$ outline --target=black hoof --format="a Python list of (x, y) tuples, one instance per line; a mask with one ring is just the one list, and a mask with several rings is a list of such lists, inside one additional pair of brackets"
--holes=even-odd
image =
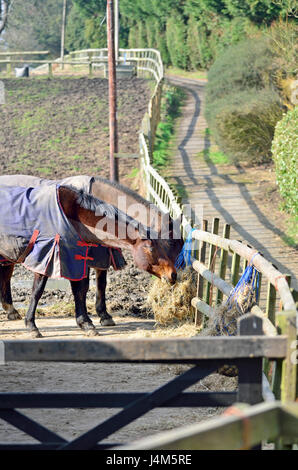
[(87, 336), (95, 336), (98, 334), (95, 328), (95, 327), (91, 321), (82, 321), (84, 322), (79, 322), (78, 325), (84, 332), (86, 335)]
[(100, 335), (99, 334), (95, 328), (94, 329), (90, 329), (85, 331), (85, 335), (88, 337), (92, 337)]
[(22, 319), (22, 318), (18, 311), (14, 309), (12, 312), (8, 313), (7, 318), (11, 321), (18, 320)]
[(43, 337), (39, 330), (37, 329), (33, 329), (35, 330), (31, 330), (30, 333), (31, 337), (34, 339), (38, 338), (42, 338)]
[(103, 326), (114, 326), (116, 325), (113, 319), (112, 318), (112, 317), (108, 318), (105, 318), (100, 320), (100, 324)]

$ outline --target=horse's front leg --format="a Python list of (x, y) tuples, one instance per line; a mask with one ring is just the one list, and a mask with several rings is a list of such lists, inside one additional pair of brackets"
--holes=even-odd
[(106, 299), (105, 294), (107, 282), (107, 270), (95, 269), (96, 273), (96, 312), (100, 319), (101, 326), (114, 326), (115, 323), (111, 315), (107, 312), (106, 307)]
[(0, 299), (4, 310), (7, 314), (8, 320), (14, 320), (21, 319), (20, 315), (13, 305), (11, 291), (11, 279), (15, 265), (11, 264), (9, 265), (0, 265)]
[(92, 322), (87, 313), (86, 298), (89, 287), (89, 273), (88, 277), (80, 281), (71, 281), (71, 285), (73, 296), (74, 296), (75, 306), (76, 321), (78, 326), (85, 331), (88, 336), (94, 336), (98, 334)]
[(35, 323), (35, 314), (37, 305), (44, 291), (48, 278), (49, 277), (38, 274), (34, 274), (34, 279), (32, 293), (29, 308), (26, 314), (25, 322), (26, 328), (30, 331), (33, 338), (38, 338), (42, 336), (37, 327)]

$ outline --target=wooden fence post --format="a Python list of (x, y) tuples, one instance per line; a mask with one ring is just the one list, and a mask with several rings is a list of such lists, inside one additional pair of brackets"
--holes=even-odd
[(10, 56), (6, 58), (10, 61), (7, 63), (6, 70), (8, 76), (11, 76), (12, 74), (12, 66), (10, 60), (11, 62), (11, 58)]
[(286, 335), (287, 337), (287, 353), (286, 358), (279, 363), (279, 367), (281, 367), (281, 372), (277, 375), (281, 377), (280, 386), (280, 398), (282, 402), (295, 401), (297, 397), (296, 392), (297, 370), (297, 346), (296, 311), (284, 311), (277, 314), (277, 326), (281, 334)]
[[(203, 263), (205, 262), (206, 252), (206, 242), (200, 241), (199, 248), (198, 257), (198, 261), (202, 262)], [(203, 295), (204, 279), (199, 273), (198, 277), (197, 286), (197, 297), (202, 300)], [(196, 309), (195, 321), (195, 325), (199, 325), (203, 322), (203, 317), (201, 313)], [(208, 227), (208, 221), (203, 219), (202, 228), (203, 231), (207, 231)]]
[(276, 294), (276, 290), (274, 285), (270, 283), (270, 280), (268, 283), (267, 293), (266, 308), (266, 315), (273, 324), (274, 326), (275, 324), (275, 314)]
[(233, 286), (236, 286), (238, 282), (239, 278), (240, 257), (241, 256), (236, 253), (234, 253), (232, 258), (231, 277), (231, 282)]
[(53, 77), (52, 65), (53, 64), (49, 62), (48, 65), (48, 77), (51, 78)]
[(89, 65), (88, 63), (89, 71), (89, 78), (92, 78), (93, 72), (93, 66), (92, 59), (93, 61), (93, 56), (92, 52), (88, 52), (88, 59)]
[[(228, 257), (228, 253), (225, 249), (221, 249), (220, 259), (219, 270), (219, 276), (225, 281), (227, 263)], [(223, 238), (227, 238), (227, 240), (230, 236), (230, 227), (229, 223), (224, 225), (223, 234)], [(223, 297), (223, 293), (218, 289), (217, 291), (216, 304), (218, 304), (222, 302)]]
[[(208, 265), (208, 269), (214, 272), (215, 270), (216, 258), (215, 260), (217, 246), (211, 245), (210, 244), (209, 252)], [(204, 300), (207, 304), (211, 306), (212, 304), (212, 292), (211, 283), (207, 282), (205, 296), (204, 295)], [(219, 230), (219, 218), (214, 218), (212, 222), (212, 228), (211, 233), (217, 235)]]
[[(262, 402), (262, 358), (251, 358), (239, 361), (240, 365), (239, 365), (238, 394), (237, 400), (252, 405)], [(262, 335), (263, 333), (262, 319), (256, 315), (250, 314), (242, 315), (238, 320), (238, 334), (242, 336), (245, 335)]]

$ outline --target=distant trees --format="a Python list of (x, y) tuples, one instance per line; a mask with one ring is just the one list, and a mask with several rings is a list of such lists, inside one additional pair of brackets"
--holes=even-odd
[[(56, 57), (60, 56), (61, 30), (62, 14), (63, 0), (12, 0), (10, 12), (9, 21), (6, 26), (4, 35), (5, 41), (10, 50), (40, 50), (45, 49), (50, 51), (52, 56)], [(72, 5), (71, 0), (68, 0), (68, 12)]]
[[(107, 0), (73, 0), (73, 8), (70, 14), (70, 18), (76, 11), (77, 20), (84, 24), (84, 28), (77, 32), (76, 39), (83, 44), (88, 44), (88, 47), (107, 47), (107, 43), (106, 20), (105, 22)], [(120, 25), (119, 40), (119, 47), (125, 47), (128, 43), (128, 31), (125, 25), (121, 21)], [(76, 41), (71, 40), (73, 33), (71, 29), (71, 26), (68, 22), (67, 31), (67, 42), (69, 49), (74, 46)], [(120, 0), (120, 6), (123, 0)]]
[[(219, 54), (229, 46), (237, 43), (245, 38), (254, 36), (258, 31), (265, 29), (280, 18), (287, 21), (297, 14), (297, 3), (293, 0), (142, 0), (119, 0), (120, 14), (120, 26), (119, 43), (120, 47), (152, 47), (160, 50), (165, 64), (190, 69), (209, 68)], [(60, 55), (60, 37), (63, 0), (0, 0), (0, 31), (5, 25), (5, 39), (11, 49), (49, 49), (54, 57)], [(68, 0), (68, 5), (65, 46), (67, 51), (91, 47), (106, 47), (106, 24), (105, 20), (107, 0)], [(10, 5), (10, 19), (7, 24), (7, 14)]]
[[(278, 0), (272, 1), (262, 0), (164, 0), (120, 0), (121, 23), (126, 25), (129, 31), (129, 36), (128, 46), (133, 47), (141, 47), (148, 46), (160, 49), (165, 63), (184, 68), (208, 68), (213, 62), (218, 54), (226, 47), (236, 43), (247, 37), (260, 28), (266, 27), (281, 16), (285, 18), (289, 9), (288, 3), (293, 3), (293, 0)], [(83, 0), (73, 0), (79, 2)]]

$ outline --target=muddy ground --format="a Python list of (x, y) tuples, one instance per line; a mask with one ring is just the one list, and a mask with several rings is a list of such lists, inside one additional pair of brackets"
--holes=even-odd
[[(106, 292), (107, 306), (109, 313), (126, 316), (140, 316), (144, 318), (153, 318), (152, 311), (146, 301), (148, 289), (153, 281), (151, 275), (136, 268), (133, 262), (132, 255), (128, 252), (124, 253), (127, 263), (124, 269), (116, 271), (111, 267), (108, 271), (108, 280)], [(53, 280), (49, 279), (45, 291), (39, 302), (37, 312), (38, 316), (43, 317), (47, 315), (47, 311), (57, 318), (63, 316), (73, 316), (73, 298), (70, 287), (70, 283), (66, 280)], [(32, 273), (21, 266), (16, 265), (12, 281), (12, 295), (15, 303), (20, 309), (21, 314), (24, 314), (26, 305), (30, 302), (31, 288), (33, 277)], [(90, 287), (87, 298), (90, 314), (95, 314), (94, 306), (95, 302), (95, 271), (90, 269)]]
[[(50, 178), (58, 178), (78, 174), (97, 174), (108, 177), (108, 120), (107, 81), (99, 79), (41, 79), (4, 80), (6, 89), (6, 105), (0, 107), (0, 167), (3, 174), (24, 173)], [(0, 392), (93, 392), (150, 391), (181, 373), (187, 366), (113, 364), (43, 363), (8, 363), (0, 366)], [(128, 264), (124, 270), (116, 272), (110, 269), (108, 274), (107, 305), (116, 322), (116, 327), (101, 327), (94, 311), (95, 292), (93, 272), (91, 276), (91, 286), (88, 296), (88, 309), (100, 335), (96, 338), (106, 338), (167, 335), (167, 330), (162, 331), (156, 327), (152, 312), (146, 300), (152, 280), (150, 274), (139, 271), (133, 264), (131, 256), (125, 253)], [(39, 304), (36, 323), (45, 337), (58, 339), (83, 338), (83, 334), (75, 324), (73, 302), (68, 282), (63, 281), (58, 284), (50, 282)], [(129, 81), (118, 81), (119, 152), (132, 154), (138, 152), (138, 132), (142, 118), (147, 108), (150, 91), (147, 81), (134, 79)], [(222, 412), (219, 408), (175, 409), (168, 408), (152, 411), (109, 438), (112, 442), (127, 442), (164, 430), (202, 421)], [(25, 410), (21, 411), (67, 439), (74, 438), (118, 411), (110, 409), (74, 409), (58, 410)], [(13, 299), (23, 316), (29, 303), (32, 274), (17, 265), (13, 279)], [(0, 339), (28, 339), (28, 334), (24, 327), (24, 320), (9, 321), (0, 308)], [(212, 374), (193, 387), (192, 390), (234, 390), (238, 379)], [(120, 161), (120, 181), (132, 187), (136, 187), (137, 164), (135, 160), (127, 158)], [(0, 420), (0, 442), (32, 442), (31, 438)], [(176, 329), (175, 335), (184, 335), (183, 330)]]
[[(2, 174), (24, 173), (49, 178), (60, 178), (81, 174), (99, 174), (103, 176), (109, 176), (109, 119), (108, 96), (108, 81), (100, 78), (52, 78), (32, 78), (28, 79), (4, 79), (6, 104), (0, 106), (0, 168)], [(135, 154), (139, 151), (138, 134), (142, 119), (147, 109), (150, 95), (150, 85), (148, 81), (135, 78), (131, 80), (117, 80), (118, 109), (119, 153)], [(138, 167), (137, 160), (130, 158), (121, 158), (119, 171), (121, 182), (130, 185), (135, 174), (135, 168)]]
[[(0, 364), (0, 392), (130, 392), (151, 391), (173, 379), (189, 367), (177, 365), (142, 364), (38, 363), (20, 363)], [(102, 327), (94, 311), (95, 289), (92, 285), (88, 294), (88, 309), (99, 334), (98, 339), (154, 337), (173, 335), (180, 336), (185, 334), (183, 328), (181, 333), (161, 328), (156, 324), (150, 308), (145, 300), (152, 281), (151, 276), (136, 269), (133, 265), (130, 256), (126, 254), (128, 265), (124, 270), (116, 272), (110, 269), (108, 274), (107, 303), (108, 309), (116, 322), (116, 326)], [(223, 408), (207, 408), (155, 409), (107, 438), (102, 442), (119, 443), (132, 442), (144, 437), (166, 430), (206, 420), (222, 413)], [(45, 339), (77, 339), (84, 338), (81, 330), (76, 326), (71, 293), (65, 283), (62, 289), (47, 290), (41, 300), (36, 322)], [(120, 410), (114, 409), (87, 409), (80, 409), (20, 410), (23, 413), (66, 439), (73, 439), (107, 419)], [(227, 377), (214, 373), (192, 387), (187, 391), (232, 391), (237, 387), (237, 377)], [(0, 313), (0, 339), (26, 339), (30, 338), (25, 329), (24, 320), (8, 321), (5, 315)], [(23, 272), (22, 268), (17, 268), (13, 283), (13, 294), (15, 301), (23, 307), (29, 302), (29, 288), (19, 288), (20, 283), (31, 282), (33, 275)], [(3, 421), (0, 421), (0, 442), (37, 442), (32, 438)], [(22, 316), (26, 310), (21, 308)]]

